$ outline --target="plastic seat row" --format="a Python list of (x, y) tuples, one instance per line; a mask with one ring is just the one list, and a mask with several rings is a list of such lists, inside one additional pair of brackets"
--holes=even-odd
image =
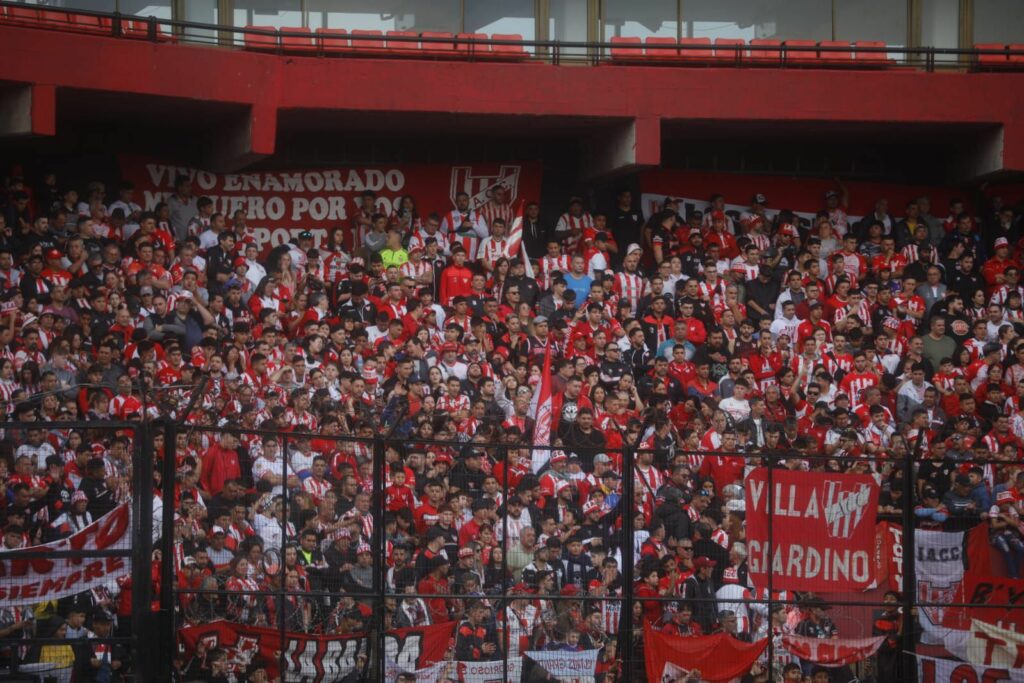
[[(741, 39), (718, 38), (713, 41), (709, 38), (692, 38), (648, 37), (644, 40), (638, 37), (611, 37), (610, 55), (614, 61), (679, 61), (713, 63), (732, 62), (778, 64), (784, 60), (788, 63), (824, 64), (881, 65), (894, 63), (881, 48), (887, 47), (884, 41), (831, 41), (755, 39), (748, 42)], [(802, 48), (801, 50), (784, 50), (793, 47)]]
[[(82, 14), (57, 10), (39, 9), (28, 7), (0, 7), (0, 23), (74, 31), (109, 36), (113, 35), (113, 20), (109, 17)], [(120, 22), (120, 31), (122, 36), (134, 38), (149, 38), (149, 22), (145, 19), (122, 18)], [(158, 26), (157, 38), (161, 40), (170, 40), (171, 36)]]
[(975, 49), (992, 51), (997, 49), (1002, 53), (977, 54), (977, 63), (980, 68), (1021, 68), (1024, 63), (1024, 44), (1012, 44), (1008, 45), (991, 43), (974, 44)]
[[(496, 44), (472, 42), (488, 40), (488, 35), (479, 33), (463, 33), (402, 31), (354, 30), (319, 28), (313, 32), (305, 28), (277, 28), (269, 26), (247, 26), (243, 45), (248, 49), (263, 51), (282, 51), (296, 53), (343, 53), (356, 55), (460, 57), (477, 56), (484, 58), (510, 60), (530, 59), (530, 55), (522, 44)], [(520, 34), (492, 34), (489, 39), (497, 41), (523, 41)]]

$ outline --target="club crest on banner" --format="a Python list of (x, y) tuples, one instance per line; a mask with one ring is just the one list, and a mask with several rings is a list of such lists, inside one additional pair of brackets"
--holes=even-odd
[(487, 203), (490, 199), (489, 191), (496, 185), (500, 185), (506, 189), (507, 195), (506, 199), (510, 204), (517, 199), (521, 166), (503, 164), (496, 173), (484, 173), (474, 172), (474, 167), (469, 166), (453, 167), (451, 172), (450, 199), (454, 205), (457, 193), (465, 192), (469, 195), (471, 208), (476, 209)]
[(843, 481), (830, 480), (825, 483), (825, 518), (829, 536), (833, 538), (846, 539), (852, 538), (854, 533), (864, 518), (871, 494), (871, 486), (864, 484), (855, 484), (851, 486), (845, 486)]

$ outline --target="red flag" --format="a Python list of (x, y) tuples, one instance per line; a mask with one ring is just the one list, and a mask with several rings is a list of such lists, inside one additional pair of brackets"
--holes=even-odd
[(518, 252), (525, 266), (525, 275), (530, 278), (534, 278), (534, 272), (525, 248), (525, 243), (522, 238), (523, 232), (524, 212), (525, 200), (520, 200), (517, 205), (515, 217), (510, 228), (507, 239), (509, 243), (508, 252), (513, 259)]
[(835, 668), (861, 661), (875, 654), (885, 640), (885, 636), (851, 639), (822, 639), (786, 634), (782, 640), (782, 647), (795, 656), (822, 666)]
[(681, 680), (677, 676), (699, 670), (701, 681), (724, 682), (739, 678), (746, 674), (761, 655), (768, 643), (767, 637), (752, 644), (740, 641), (724, 633), (707, 636), (687, 637), (668, 635), (655, 631), (645, 624), (644, 637), (647, 681)]
[[(535, 424), (534, 428), (533, 441), (533, 446), (549, 446), (551, 440), (552, 410), (553, 404), (551, 382), (551, 340), (548, 339), (545, 354), (541, 383), (538, 391), (535, 395), (536, 402), (534, 408)], [(535, 448), (532, 453), (532, 469), (535, 474), (545, 465), (550, 457), (550, 450), (543, 448), (539, 449)]]

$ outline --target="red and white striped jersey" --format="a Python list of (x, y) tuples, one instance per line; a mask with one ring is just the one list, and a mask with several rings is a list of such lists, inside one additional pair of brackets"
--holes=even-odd
[(594, 227), (593, 218), (588, 212), (584, 212), (579, 216), (574, 216), (567, 212), (559, 218), (556, 227), (556, 232), (567, 232), (571, 230), (582, 231), (586, 229), (593, 230)]
[(465, 250), (468, 261), (475, 261), (477, 258), (478, 249), (481, 239), (474, 233), (465, 235), (461, 235), (453, 233), (451, 236), (451, 244), (453, 248), (456, 245), (461, 245)]
[(318, 479), (313, 476), (308, 476), (302, 483), (303, 490), (309, 493), (316, 504), (320, 503), (332, 488), (332, 484), (330, 480), (326, 479)]
[(430, 263), (424, 260), (420, 260), (417, 264), (412, 261), (408, 261), (400, 266), (399, 270), (402, 275), (406, 277), (411, 277), (417, 279), (432, 272), (432, 267)]
[(486, 263), (493, 268), (496, 262), (501, 258), (510, 258), (513, 256), (509, 251), (511, 244), (507, 239), (503, 238), (499, 240), (493, 237), (487, 237), (482, 240), (479, 245), (477, 251), (477, 257), (479, 261)]
[(440, 230), (433, 235), (428, 234), (425, 230), (416, 230), (410, 238), (407, 249), (411, 250), (416, 247), (426, 248), (426, 238), (433, 237), (439, 248), (439, 253), (449, 253), (450, 249), (449, 232)]
[(571, 265), (569, 257), (564, 254), (557, 257), (543, 256), (540, 262), (540, 283), (542, 289), (550, 289), (551, 285), (551, 273), (557, 271), (563, 274), (570, 272)]
[[(900, 252), (909, 263), (913, 263), (918, 260), (919, 252), (919, 246), (912, 243), (905, 246)], [(939, 264), (938, 255), (938, 250), (933, 248), (932, 252), (931, 263), (935, 264)]]
[(637, 309), (640, 300), (646, 292), (646, 281), (639, 274), (626, 272), (620, 272), (615, 274), (614, 286), (614, 290), (621, 300), (629, 301), (631, 308), (631, 315), (637, 315)]
[(438, 399), (436, 403), (437, 410), (451, 413), (459, 411), (468, 411), (471, 405), (469, 397), (463, 394), (455, 397), (445, 394)]
[(993, 292), (988, 304), (1005, 305), (1009, 295), (1012, 292), (1017, 292), (1024, 300), (1024, 286), (1019, 285), (1011, 288), (1007, 285), (1001, 285)]
[(467, 220), (483, 233), (485, 227), (484, 222), (485, 220), (479, 212), (471, 209), (466, 212), (461, 212), (455, 208), (443, 217), (440, 232), (446, 235), (452, 236), (461, 226)]
[(699, 283), (698, 287), (701, 298), (708, 302), (713, 306), (718, 305), (724, 305), (726, 293), (726, 284), (724, 279), (718, 278), (714, 284), (706, 281)]
[(736, 257), (731, 263), (731, 272), (742, 274), (744, 281), (752, 281), (757, 279), (760, 269), (758, 264), (749, 264), (743, 257)]
[(488, 230), (493, 222), (499, 218), (503, 219), (508, 227), (510, 227), (515, 216), (513, 207), (508, 204), (499, 204), (489, 201), (478, 209), (478, 213), (486, 223)]

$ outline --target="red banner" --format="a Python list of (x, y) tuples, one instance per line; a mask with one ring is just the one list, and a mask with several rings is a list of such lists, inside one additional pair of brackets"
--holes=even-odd
[[(875, 543), (875, 525), (879, 487), (871, 475), (836, 474), (819, 472), (772, 471), (772, 486), (769, 493), (767, 469), (757, 468), (749, 475), (746, 488), (747, 532), (750, 576), (758, 587), (767, 586), (767, 571), (773, 571), (773, 589), (829, 593), (870, 588), (875, 580), (881, 559)], [(771, 551), (769, 554), (769, 523), (773, 526)]]
[(888, 568), (889, 588), (898, 592), (902, 590), (903, 576), (903, 531), (901, 525), (888, 522), (881, 522), (877, 525), (876, 534), (881, 544), (883, 564)]
[[(368, 655), (369, 641), (365, 634), (345, 635), (316, 635), (288, 632), (284, 644), (285, 680), (300, 680), (318, 683), (337, 680), (353, 671), (358, 655)], [(181, 628), (179, 634), (187, 653), (193, 653), (199, 643), (203, 643), (207, 651), (215, 647), (224, 649), (228, 652), (229, 672), (242, 674), (250, 664), (260, 660), (265, 664), (272, 679), (279, 677), (279, 654), (282, 649), (281, 634), (278, 629), (246, 626), (224, 621)], [(445, 658), (456, 624), (448, 622), (431, 626), (388, 631), (385, 635), (385, 655), (401, 669), (411, 671), (429, 666)]]
[(6, 559), (0, 550), (0, 605), (13, 606), (56, 600), (106, 584), (130, 573), (131, 564), (125, 557), (85, 558), (51, 557), (53, 552), (130, 549), (130, 506), (125, 502), (80, 531), (68, 537), (48, 544), (15, 550), (20, 553), (31, 553), (31, 557), (20, 557), (16, 559)]
[(790, 653), (795, 656), (822, 666), (834, 668), (859, 662), (875, 654), (885, 639), (885, 636), (854, 639), (821, 639), (787, 634), (782, 637), (782, 645)]
[(136, 201), (147, 211), (173, 195), (175, 179), (184, 175), (192, 180), (194, 195), (213, 198), (215, 212), (221, 213), (230, 221), (235, 210), (244, 210), (262, 252), (288, 242), (304, 229), (313, 232), (316, 247), (324, 247), (328, 230), (338, 227), (351, 228), (353, 215), (358, 209), (360, 196), (365, 190), (377, 193), (377, 210), (389, 216), (405, 194), (414, 196), (421, 219), (434, 212), (443, 216), (453, 209), (456, 193), (464, 191), (469, 194), (471, 209), (481, 206), (489, 200), (488, 190), (498, 184), (505, 186), (507, 201), (514, 203), (517, 199), (538, 200), (541, 186), (541, 162), (516, 162), (455, 165), (424, 165), (402, 164), (385, 167), (359, 167), (218, 174), (202, 170), (159, 163), (137, 157), (125, 156), (120, 159), (123, 177), (137, 187)]
[[(969, 626), (970, 619), (985, 622), (1024, 632), (1024, 579), (1020, 579), (992, 576), (969, 570), (964, 572), (963, 583), (963, 601), (978, 606), (967, 608), (964, 622)], [(953, 626), (949, 621), (944, 621), (944, 625)]]
[(687, 637), (667, 635), (644, 626), (644, 643), (647, 677), (649, 681), (669, 681), (684, 680), (684, 675), (699, 671), (701, 681), (707, 681), (712, 683), (730, 681), (745, 675), (767, 646), (768, 640), (764, 639), (752, 644), (740, 641), (724, 633), (708, 636)]

